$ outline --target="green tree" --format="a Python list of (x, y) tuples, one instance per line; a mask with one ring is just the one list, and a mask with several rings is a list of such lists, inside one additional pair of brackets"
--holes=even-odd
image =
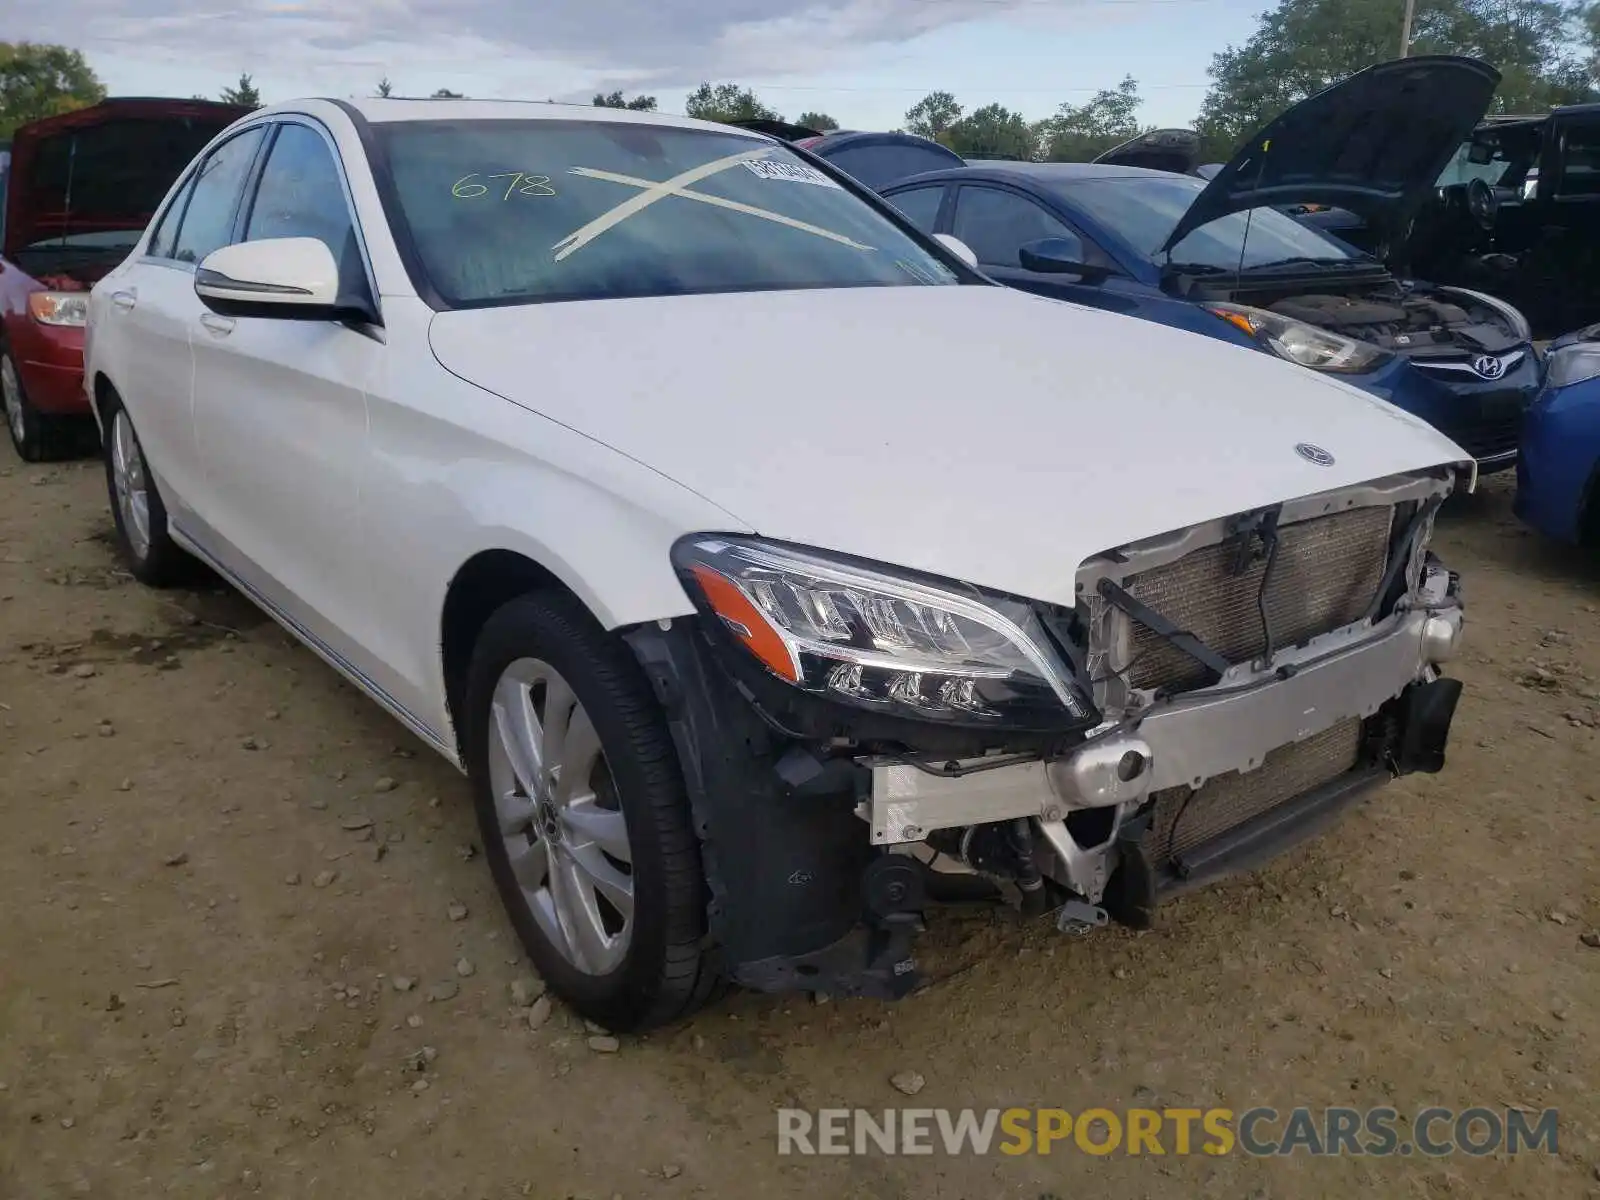
[(1583, 14), (1583, 20), (1586, 30), (1589, 53), (1589, 69), (1591, 81), (1596, 87), (1600, 87), (1600, 0), (1596, 0)]
[(235, 87), (225, 88), (218, 98), (224, 103), (246, 106), (252, 108), (260, 108), (263, 103), (262, 97), (254, 85), (250, 74), (242, 73)]
[(653, 96), (638, 95), (630, 99), (626, 98), (620, 89), (608, 94), (596, 93), (592, 102), (593, 106), (608, 107), (638, 111), (657, 111), (657, 98)]
[(105, 90), (80, 51), (63, 46), (23, 42), (0, 42), (0, 138), (8, 138), (18, 126), (43, 118), (97, 103), (105, 97)]
[[(1203, 102), (1198, 125), (1209, 157), (1227, 157), (1245, 136), (1299, 100), (1364, 67), (1396, 57), (1399, 50), (1399, 10), (1395, 0), (1281, 0), (1276, 8), (1260, 16), (1255, 33), (1243, 46), (1230, 46), (1214, 57), (1209, 72), (1214, 83)], [(1541, 111), (1552, 104), (1584, 99), (1592, 90), (1576, 33), (1578, 6), (1568, 0), (1417, 0), (1410, 52), (1465, 54), (1490, 60), (1505, 76), (1494, 103), (1500, 111)]]
[(393, 89), (393, 85), (386, 75), (377, 84), (375, 95), (382, 98), (388, 98), (392, 95)]
[(935, 91), (926, 96), (906, 112), (904, 119), (906, 132), (936, 141), (962, 117), (963, 109), (952, 94), (946, 91)]
[(781, 114), (761, 102), (751, 89), (730, 82), (713, 85), (704, 81), (687, 99), (685, 109), (687, 116), (714, 121), (727, 121), (757, 119), (782, 120)]
[(1132, 138), (1142, 131), (1137, 116), (1142, 101), (1136, 80), (1128, 75), (1115, 89), (1102, 89), (1082, 105), (1061, 104), (1057, 114), (1039, 123), (1036, 129), (1041, 156), (1044, 160), (1061, 162), (1090, 161), (1101, 153)]
[(822, 132), (840, 129), (839, 122), (827, 114), (818, 112), (805, 112), (798, 117), (796, 123), (804, 127)]
[(976, 110), (952, 124), (938, 139), (964, 157), (1032, 160), (1038, 151), (1035, 130), (1022, 115), (996, 103)]

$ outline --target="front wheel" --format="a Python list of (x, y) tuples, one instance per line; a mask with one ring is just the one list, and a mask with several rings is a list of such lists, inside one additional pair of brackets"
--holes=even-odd
[(62, 419), (39, 412), (27, 397), (16, 362), (9, 351), (0, 349), (0, 406), (3, 410), (7, 430), (18, 455), (24, 462), (37, 463), (61, 457), (70, 446), (70, 428)]
[(676, 754), (648, 682), (627, 649), (569, 596), (548, 593), (524, 596), (503, 606), (487, 622), (474, 649), (466, 697), (467, 761), (488, 861), (504, 905), (535, 966), (557, 995), (584, 1016), (618, 1032), (642, 1029), (682, 1017), (707, 1000), (716, 982), (705, 943), (707, 889)]

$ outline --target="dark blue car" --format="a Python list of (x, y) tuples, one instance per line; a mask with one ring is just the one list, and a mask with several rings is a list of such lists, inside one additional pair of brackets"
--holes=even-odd
[(1557, 340), (1549, 349), (1546, 386), (1528, 413), (1517, 480), (1516, 512), (1522, 520), (1548, 536), (1569, 543), (1600, 547), (1600, 324)]
[(1373, 256), (1274, 207), (1304, 201), (1358, 211), (1381, 243), (1383, 229), (1403, 231), (1443, 167), (1483, 114), (1500, 76), (1474, 59), (1419, 57), (1368, 69), (1294, 107), (1256, 135), (1212, 180), (1122, 165), (986, 162), (927, 172), (879, 188), (922, 231), (958, 237), (995, 280), (1039, 294), (1163, 323), (1273, 354), (1351, 382), (1428, 421), (1462, 445), (1487, 472), (1514, 466), (1524, 414), (1539, 388), (1541, 365), (1527, 323), (1511, 305), (1473, 290), (1417, 283)]

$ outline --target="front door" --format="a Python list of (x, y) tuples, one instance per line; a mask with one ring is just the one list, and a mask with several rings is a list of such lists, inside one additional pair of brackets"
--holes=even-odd
[(1542, 163), (1537, 202), (1540, 209), (1540, 234), (1524, 261), (1524, 290), (1542, 311), (1541, 331), (1559, 335), (1600, 321), (1600, 113), (1575, 112), (1555, 115)]
[(1115, 272), (1113, 261), (1081, 233), (1029, 195), (987, 184), (963, 184), (956, 193), (951, 232), (974, 251), (984, 271), (997, 281), (1014, 288), (1124, 314), (1133, 313), (1140, 307), (1140, 299), (1123, 291), (1118, 278), (1097, 273), (1092, 280), (1070, 274), (1033, 272), (1021, 266), (1020, 250), (1026, 243), (1049, 238), (1069, 238), (1082, 244), (1087, 264)]
[[(366, 390), (385, 352), (380, 330), (327, 320), (221, 316), (207, 309), (198, 314), (189, 334), (194, 358), (194, 419), (197, 448), (206, 472), (202, 503), (204, 546), (224, 567), (312, 638), (359, 671), (370, 661), (367, 576), (362, 553), (360, 498), (368, 451)], [(312, 236), (323, 241), (341, 265), (342, 291), (372, 290), (336, 149), (319, 126), (287, 120), (275, 127), (256, 189), (247, 199), (238, 229), (240, 240)]]

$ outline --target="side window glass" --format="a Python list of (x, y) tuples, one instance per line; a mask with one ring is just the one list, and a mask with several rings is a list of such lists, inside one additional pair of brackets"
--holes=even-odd
[(1572, 124), (1565, 136), (1562, 174), (1556, 189), (1556, 196), (1570, 196), (1593, 197), (1600, 196), (1600, 122)]
[(1022, 245), (1043, 238), (1078, 235), (1067, 226), (1030, 199), (1010, 192), (968, 185), (960, 189), (952, 232), (973, 250), (981, 264), (1004, 267), (1020, 267), (1019, 250)]
[(173, 258), (175, 237), (194, 186), (194, 177), (191, 175), (158, 219), (156, 226), (150, 237), (145, 253), (148, 257)]
[(929, 186), (911, 189), (897, 194), (889, 199), (889, 203), (897, 209), (914, 225), (924, 233), (931, 234), (934, 230), (945, 190), (943, 186)]
[(328, 143), (313, 129), (298, 124), (284, 124), (271, 148), (254, 198), (244, 240), (250, 241), (272, 238), (307, 237), (323, 241), (339, 264), (343, 288), (361, 287), (364, 278), (353, 223), (338, 168)]
[(189, 201), (175, 243), (173, 258), (188, 263), (198, 263), (213, 251), (231, 242), (234, 216), (243, 186), (262, 136), (262, 129), (256, 128), (240, 134), (216, 149), (202, 164), (191, 187)]

